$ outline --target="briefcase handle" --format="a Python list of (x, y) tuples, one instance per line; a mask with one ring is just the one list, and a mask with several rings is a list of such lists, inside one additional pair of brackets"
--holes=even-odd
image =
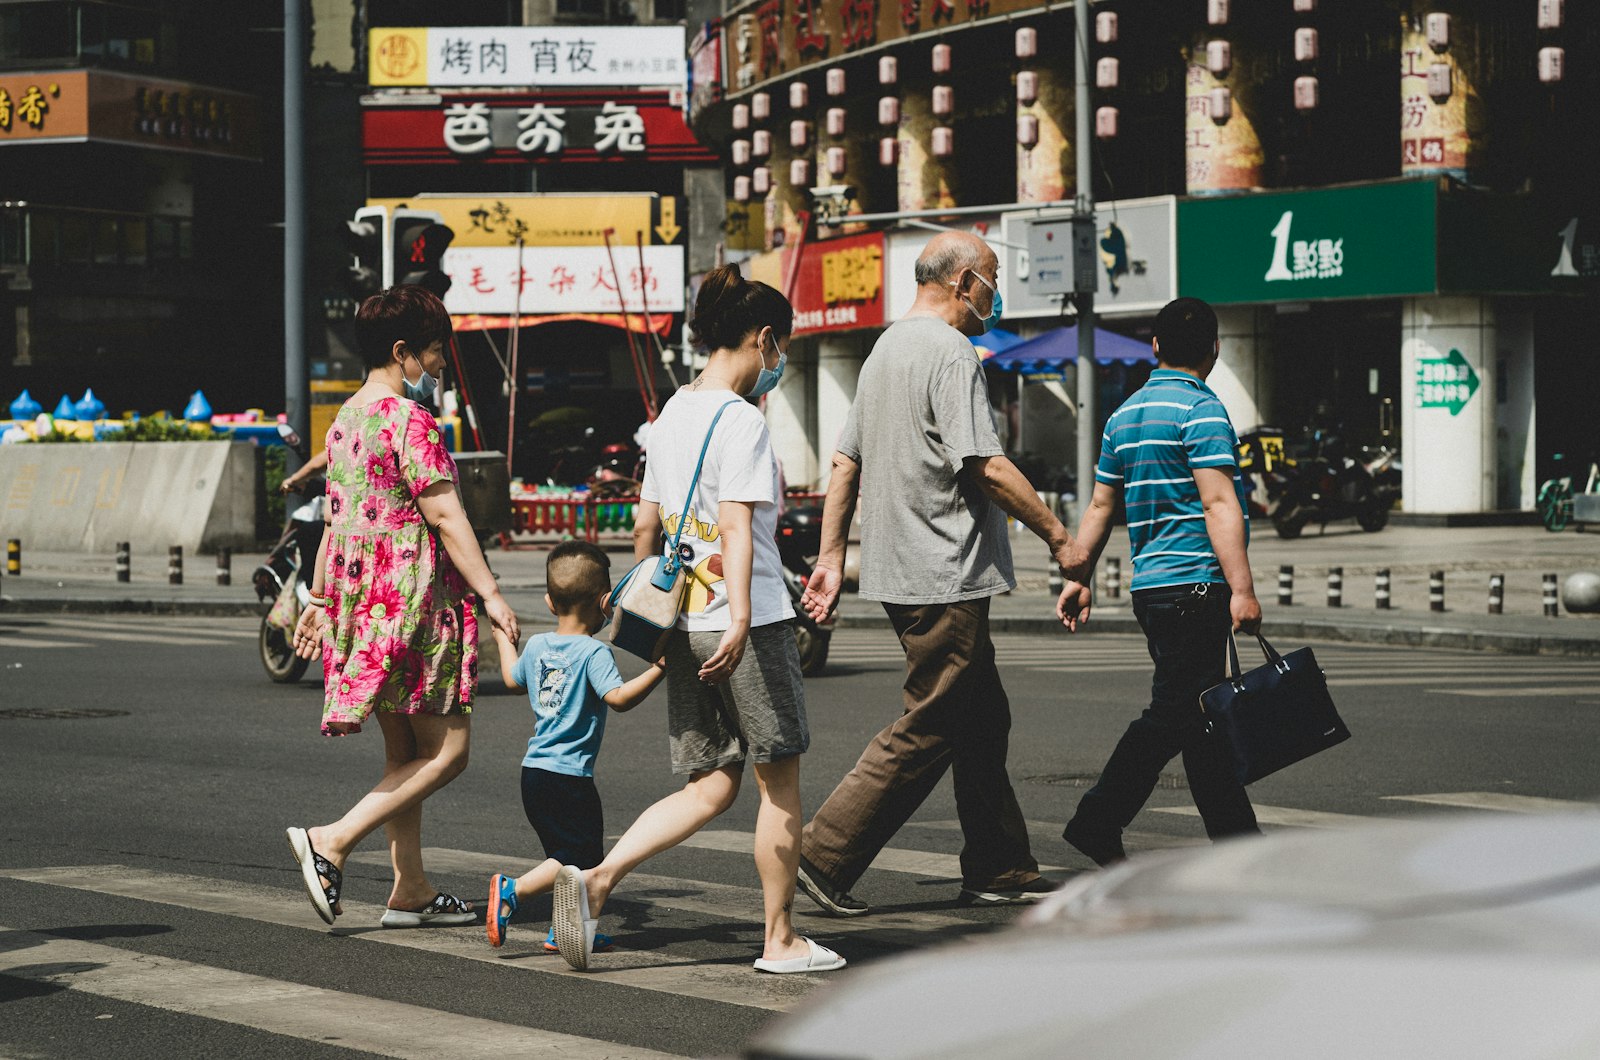
[[(1226, 651), (1226, 680), (1238, 688), (1242, 671), (1237, 646), (1236, 633), (1230, 630)], [(1287, 673), (1290, 667), (1281, 654), (1274, 649), (1259, 631), (1254, 634), (1268, 662), (1280, 673)]]

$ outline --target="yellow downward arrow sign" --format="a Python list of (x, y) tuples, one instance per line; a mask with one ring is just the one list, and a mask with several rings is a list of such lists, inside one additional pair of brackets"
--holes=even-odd
[(672, 244), (682, 232), (681, 227), (676, 224), (676, 197), (669, 195), (662, 197), (659, 201), (659, 221), (654, 230), (664, 244)]

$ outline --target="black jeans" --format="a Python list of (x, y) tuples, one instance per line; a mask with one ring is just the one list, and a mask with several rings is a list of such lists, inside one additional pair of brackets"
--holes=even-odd
[(1211, 839), (1259, 831), (1247, 793), (1234, 777), (1226, 750), (1219, 739), (1207, 734), (1198, 700), (1201, 693), (1224, 679), (1226, 640), (1231, 627), (1230, 592), (1225, 583), (1203, 583), (1136, 591), (1132, 594), (1133, 612), (1147, 638), (1148, 649), (1155, 666), (1150, 706), (1127, 728), (1096, 783), (1080, 800), (1075, 819), (1079, 828), (1101, 836), (1120, 835), (1149, 798), (1164, 766), (1181, 752), (1191, 794)]

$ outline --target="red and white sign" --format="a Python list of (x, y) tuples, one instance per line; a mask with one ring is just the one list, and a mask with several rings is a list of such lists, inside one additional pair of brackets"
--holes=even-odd
[(363, 158), (367, 164), (451, 163), (464, 160), (492, 164), (640, 160), (656, 162), (716, 162), (717, 155), (699, 143), (685, 123), (678, 92), (617, 90), (596, 92), (472, 93), (444, 94), (430, 103), (368, 104), (363, 112)]
[[(638, 247), (605, 246), (525, 247), (521, 250), (520, 280), (516, 247), (451, 247), (443, 257), (442, 268), (453, 280), (444, 300), (450, 314), (538, 314), (642, 312), (669, 314), (684, 310), (685, 260), (682, 246), (644, 246), (642, 264)], [(624, 300), (619, 302), (619, 286)]]
[(796, 332), (811, 333), (883, 326), (885, 319), (884, 266), (884, 241), (881, 232), (822, 241), (804, 246), (793, 298)]

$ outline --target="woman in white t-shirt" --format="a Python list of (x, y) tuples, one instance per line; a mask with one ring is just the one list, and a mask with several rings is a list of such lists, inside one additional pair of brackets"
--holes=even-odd
[[(690, 777), (684, 788), (646, 809), (600, 865), (586, 871), (563, 866), (555, 890), (556, 937), (563, 956), (576, 968), (587, 968), (597, 916), (616, 883), (648, 858), (684, 841), (731, 806), (740, 789), (745, 761), (752, 762), (760, 794), (754, 854), (765, 901), (765, 945), (754, 968), (769, 972), (811, 972), (843, 967), (843, 957), (795, 933), (789, 912), (795, 887), (801, 827), (799, 757), (809, 746), (803, 687), (793, 625), (794, 616), (776, 544), (776, 523), (781, 497), (779, 472), (763, 414), (746, 400), (770, 392), (782, 375), (794, 317), (785, 296), (766, 284), (744, 280), (735, 264), (708, 273), (697, 299), (691, 329), (711, 354), (699, 378), (673, 395), (650, 430), (650, 449), (634, 535), (638, 560), (657, 554), (689, 508), (679, 551), (690, 574), (687, 604), (667, 647), (668, 709), (673, 771)], [(687, 495), (704, 444), (706, 457), (692, 499)]]

